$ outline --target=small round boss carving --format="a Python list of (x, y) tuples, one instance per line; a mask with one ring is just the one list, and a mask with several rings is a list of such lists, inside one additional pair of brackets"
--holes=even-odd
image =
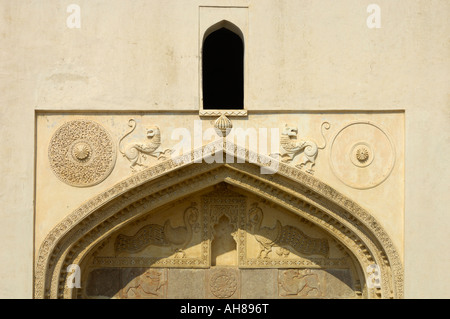
[(74, 159), (80, 162), (87, 162), (92, 154), (92, 150), (88, 142), (80, 141), (82, 142), (77, 142), (73, 144), (72, 149), (72, 155)]
[(356, 154), (356, 158), (362, 163), (366, 162), (368, 160), (369, 156), (368, 150), (366, 148), (362, 147), (360, 148), (358, 148)]
[(374, 156), (372, 149), (368, 143), (364, 142), (359, 142), (355, 144), (354, 145), (349, 154), (351, 162), (356, 166), (361, 167), (365, 167), (369, 165), (373, 162)]

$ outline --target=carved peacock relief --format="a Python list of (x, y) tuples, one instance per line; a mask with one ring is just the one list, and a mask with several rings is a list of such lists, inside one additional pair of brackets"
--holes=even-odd
[(187, 246), (191, 241), (194, 230), (193, 229), (194, 224), (197, 222), (199, 214), (196, 203), (192, 203), (191, 206), (186, 209), (183, 216), (184, 226), (173, 227), (169, 218), (163, 225), (155, 224), (151, 224), (144, 226), (136, 232), (134, 236), (129, 236), (122, 234), (118, 235), (115, 241), (114, 248), (116, 253), (124, 252), (131, 253), (138, 253), (150, 245), (162, 247), (170, 247), (172, 252), (174, 253), (174, 258), (185, 258), (186, 256), (185, 250)]
[(330, 130), (330, 122), (323, 122), (321, 125), (321, 132), (324, 142), (322, 146), (318, 146), (314, 141), (306, 139), (298, 139), (297, 135), (298, 131), (298, 127), (291, 127), (286, 124), (280, 138), (281, 150), (280, 154), (270, 154), (274, 157), (281, 157), (281, 161), (285, 163), (289, 163), (293, 161), (296, 156), (300, 154), (300, 162), (294, 166), (300, 169), (305, 168), (307, 173), (313, 174), (314, 172), (313, 168), (318, 155), (318, 151), (325, 148), (327, 144), (327, 141), (324, 134), (324, 130)]
[(130, 119), (128, 125), (132, 129), (122, 137), (119, 142), (119, 150), (122, 155), (131, 163), (130, 167), (133, 171), (137, 171), (137, 167), (144, 168), (149, 165), (144, 164), (148, 156), (152, 156), (159, 160), (164, 159), (174, 151), (170, 149), (162, 150), (160, 149), (161, 143), (161, 135), (160, 130), (158, 126), (153, 126), (146, 129), (146, 136), (149, 141), (143, 142), (133, 142), (124, 147), (122, 145), (123, 140), (128, 136), (135, 130), (136, 126), (136, 122), (134, 119)]
[(249, 212), (249, 217), (253, 235), (260, 246), (260, 251), (257, 258), (270, 258), (269, 255), (275, 247), (276, 248), (275, 252), (281, 257), (287, 257), (290, 253), (289, 246), (297, 252), (304, 255), (321, 255), (328, 258), (329, 248), (327, 239), (310, 237), (297, 228), (289, 225), (284, 225), (284, 227), (278, 219), (276, 225), (272, 227), (261, 226), (263, 218), (263, 211), (255, 202)]

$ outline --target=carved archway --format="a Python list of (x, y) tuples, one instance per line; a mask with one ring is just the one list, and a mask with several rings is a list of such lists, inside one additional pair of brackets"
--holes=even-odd
[[(352, 253), (363, 271), (377, 264), (381, 273), (381, 288), (367, 288), (367, 298), (403, 298), (403, 268), (397, 251), (386, 232), (370, 214), (358, 205), (319, 180), (295, 168), (229, 143), (220, 142), (167, 161), (163, 162), (136, 174), (90, 200), (73, 212), (50, 232), (41, 246), (37, 260), (35, 276), (35, 298), (72, 298), (72, 290), (65, 286), (68, 265), (80, 263), (90, 253), (91, 249), (116, 230), (145, 213), (211, 186), (224, 182), (264, 199), (298, 215), (321, 228), (335, 238)], [(212, 163), (208, 160), (213, 154), (215, 158), (222, 151), (222, 159), (227, 158), (227, 163)], [(260, 169), (274, 166), (276, 170), (272, 174), (260, 174)], [(201, 157), (212, 164), (198, 164), (193, 161)], [(229, 163), (231, 158), (237, 159), (245, 163)], [(365, 279), (367, 283), (371, 274), (365, 272)]]

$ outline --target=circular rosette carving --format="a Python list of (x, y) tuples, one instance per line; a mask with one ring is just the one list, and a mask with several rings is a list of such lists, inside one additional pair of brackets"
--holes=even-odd
[(332, 142), (330, 154), (330, 165), (335, 175), (345, 184), (353, 188), (360, 189), (367, 189), (372, 188), (382, 183), (390, 174), (393, 168), (395, 161), (395, 148), (390, 138), (386, 132), (378, 126), (370, 122), (365, 121), (349, 123), (337, 133)]
[(50, 165), (56, 176), (63, 182), (76, 187), (86, 187), (95, 185), (101, 182), (109, 176), (115, 164), (116, 156), (116, 151), (114, 142), (110, 135), (102, 126), (95, 122), (88, 120), (74, 120), (64, 124), (56, 131), (51, 139), (48, 152)]
[(228, 298), (234, 295), (237, 289), (238, 281), (235, 273), (233, 271), (223, 270), (218, 271), (213, 274), (210, 279), (210, 290), (213, 295), (218, 298)]

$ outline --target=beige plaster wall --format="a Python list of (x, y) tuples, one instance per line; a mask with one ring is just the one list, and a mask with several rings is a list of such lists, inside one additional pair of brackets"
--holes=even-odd
[[(411, 298), (450, 297), (446, 285), (450, 260), (447, 252), (449, 218), (448, 213), (449, 172), (446, 159), (449, 154), (449, 115), (450, 41), (449, 2), (445, 0), (375, 1), (381, 7), (382, 29), (370, 29), (366, 27), (367, 6), (374, 1), (344, 0), (338, 1), (261, 0), (255, 1), (172, 0), (168, 1), (61, 1), (1, 0), (0, 5), (0, 128), (4, 158), (0, 167), (2, 175), (0, 191), (1, 239), (4, 247), (0, 252), (0, 296), (6, 298), (32, 298), (34, 219), (34, 160), (35, 110), (196, 110), (199, 106), (199, 6), (248, 6), (247, 72), (246, 109), (254, 110), (405, 110), (405, 296)], [(81, 29), (66, 28), (67, 6), (76, 2), (81, 8)]]

